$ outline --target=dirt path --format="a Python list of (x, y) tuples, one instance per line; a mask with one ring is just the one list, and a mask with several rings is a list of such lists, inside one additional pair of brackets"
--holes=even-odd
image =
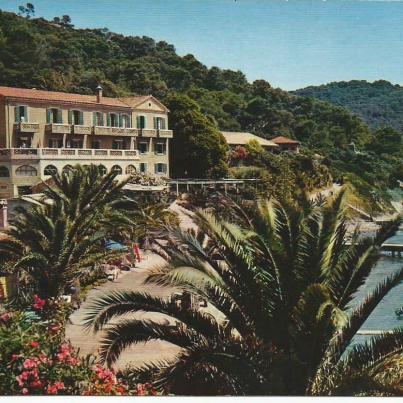
[[(70, 340), (74, 347), (78, 348), (81, 355), (92, 354), (97, 354), (102, 338), (102, 333), (95, 334), (87, 331), (83, 326), (86, 311), (93, 301), (98, 297), (113, 291), (130, 290), (142, 291), (165, 297), (171, 294), (173, 290), (163, 289), (157, 286), (151, 285), (143, 285), (144, 278), (149, 270), (159, 265), (163, 264), (163, 259), (154, 254), (149, 254), (133, 271), (127, 272), (113, 282), (109, 281), (96, 288), (92, 289), (88, 294), (86, 299), (78, 310), (73, 313), (70, 318), (71, 322), (66, 327), (66, 339)], [(161, 341), (153, 341), (143, 344), (139, 344), (124, 351), (116, 365), (117, 368), (124, 368), (129, 362), (133, 364), (138, 365), (150, 360), (159, 360), (172, 358), (178, 351), (177, 347), (169, 343)]]

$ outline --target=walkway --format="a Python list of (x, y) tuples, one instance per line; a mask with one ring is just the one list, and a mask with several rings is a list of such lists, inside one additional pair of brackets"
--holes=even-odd
[[(71, 324), (66, 325), (66, 337), (79, 351), (80, 355), (97, 354), (102, 337), (102, 333), (95, 334), (86, 331), (82, 325), (84, 320), (86, 310), (96, 298), (104, 294), (114, 291), (129, 290), (142, 291), (165, 297), (171, 294), (172, 290), (163, 289), (155, 285), (142, 285), (148, 271), (152, 268), (157, 266), (163, 264), (163, 259), (154, 254), (150, 254), (132, 271), (126, 272), (114, 282), (109, 281), (90, 291), (80, 308), (71, 315)], [(139, 344), (124, 351), (117, 363), (115, 367), (121, 369), (127, 366), (129, 362), (136, 365), (152, 360), (170, 359), (178, 352), (178, 348), (170, 343), (159, 341), (151, 341), (144, 344)]]

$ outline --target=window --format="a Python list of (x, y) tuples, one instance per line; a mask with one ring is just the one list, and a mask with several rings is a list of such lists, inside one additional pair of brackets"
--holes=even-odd
[(83, 148), (83, 140), (79, 139), (69, 139), (68, 141), (67, 139), (66, 146), (68, 148)]
[(4, 166), (0, 166), (0, 177), (8, 177), (10, 176), (9, 171), (9, 169), (8, 168)]
[(15, 109), (15, 122), (18, 123), (22, 122), (26, 122), (28, 121), (27, 106), (16, 106)]
[(93, 125), (96, 126), (104, 126), (104, 114), (100, 112), (93, 112)]
[(98, 168), (101, 175), (106, 175), (107, 173), (107, 168), (103, 165), (99, 165)]
[(167, 171), (167, 165), (164, 163), (156, 163), (155, 166), (155, 173), (158, 174), (165, 174)]
[(142, 154), (146, 154), (148, 151), (148, 143), (146, 142), (140, 142), (138, 145), (138, 149), (141, 155)]
[(16, 170), (16, 175), (19, 176), (37, 176), (37, 171), (34, 167), (27, 165), (22, 165), (24, 166), (19, 166)]
[(71, 165), (67, 165), (63, 167), (62, 172), (62, 173), (66, 175), (67, 174), (74, 169), (73, 168)]
[(130, 116), (126, 114), (122, 114), (121, 117), (121, 122), (120, 126), (124, 128), (128, 128), (132, 126), (131, 125)]
[(47, 123), (54, 123), (59, 124), (63, 123), (62, 114), (62, 110), (57, 108), (50, 108), (48, 109), (47, 110)]
[(126, 145), (124, 140), (122, 139), (114, 139), (112, 143), (112, 147), (113, 149), (117, 149), (121, 150), (122, 149), (126, 149)]
[(119, 123), (118, 114), (114, 113), (109, 113), (108, 116), (108, 126), (113, 127), (119, 127)]
[(144, 173), (148, 171), (148, 164), (146, 163), (140, 163), (140, 167), (139, 165), (140, 171), (142, 173)]
[(51, 148), (62, 148), (63, 146), (63, 140), (61, 139), (50, 138), (48, 141), (48, 147)]
[(101, 141), (99, 140), (92, 140), (92, 141), (91, 145), (92, 149), (100, 149), (101, 147)]
[(156, 143), (155, 146), (155, 153), (158, 154), (163, 155), (161, 154), (166, 154), (166, 143)]
[(44, 175), (50, 175), (48, 176), (56, 175), (58, 171), (56, 167), (53, 165), (47, 165), (44, 169)]
[(122, 174), (122, 168), (118, 165), (114, 165), (113, 167), (112, 165), (111, 171), (116, 173), (118, 174)]
[(131, 175), (135, 174), (137, 170), (136, 170), (135, 166), (131, 165), (128, 165), (125, 170), (125, 173)]
[(69, 112), (69, 123), (75, 125), (83, 125), (84, 123), (84, 119), (83, 112), (78, 110), (72, 110), (70, 111)]
[(146, 126), (146, 117), (144, 116), (137, 116), (137, 128), (142, 129), (144, 129)]
[(17, 148), (31, 148), (32, 137), (25, 136), (21, 136), (17, 138)]
[(165, 130), (166, 126), (165, 125), (165, 118), (159, 117), (155, 117), (154, 120), (154, 128), (160, 130)]

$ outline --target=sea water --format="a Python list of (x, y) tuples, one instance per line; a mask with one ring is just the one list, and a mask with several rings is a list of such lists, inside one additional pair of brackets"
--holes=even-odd
[[(399, 318), (395, 313), (396, 309), (403, 307), (403, 282), (391, 290), (383, 299), (374, 310), (362, 326), (359, 332), (374, 331), (388, 331), (399, 327), (403, 327), (403, 314)], [(370, 293), (382, 282), (387, 278), (395, 273), (403, 267), (403, 257), (392, 257), (391, 252), (383, 252), (381, 257), (363, 285), (361, 286), (354, 299), (352, 305), (356, 306), (364, 300), (366, 296)], [(403, 226), (400, 226), (398, 231), (385, 242), (389, 243), (403, 244)], [(368, 341), (373, 336), (360, 334), (354, 337), (352, 344)]]

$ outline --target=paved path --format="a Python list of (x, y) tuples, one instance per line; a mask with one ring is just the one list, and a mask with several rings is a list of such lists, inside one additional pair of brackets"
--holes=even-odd
[[(86, 310), (91, 304), (93, 300), (101, 295), (112, 291), (121, 290), (130, 290), (145, 291), (155, 295), (166, 296), (170, 295), (174, 290), (169, 290), (153, 285), (144, 285), (142, 284), (148, 271), (157, 266), (163, 264), (163, 259), (154, 254), (150, 254), (133, 270), (124, 274), (114, 282), (109, 281), (90, 291), (79, 309), (70, 316), (71, 323), (66, 326), (66, 339), (69, 339), (74, 346), (79, 349), (81, 355), (93, 354), (97, 354), (102, 336), (102, 332), (95, 334), (91, 331), (86, 331), (82, 325), (85, 315)], [(177, 347), (169, 343), (161, 341), (151, 341), (144, 344), (139, 344), (124, 351), (121, 356), (116, 365), (117, 369), (126, 367), (128, 363), (139, 365), (150, 360), (170, 359), (179, 351)], [(139, 313), (143, 318), (145, 314)]]

